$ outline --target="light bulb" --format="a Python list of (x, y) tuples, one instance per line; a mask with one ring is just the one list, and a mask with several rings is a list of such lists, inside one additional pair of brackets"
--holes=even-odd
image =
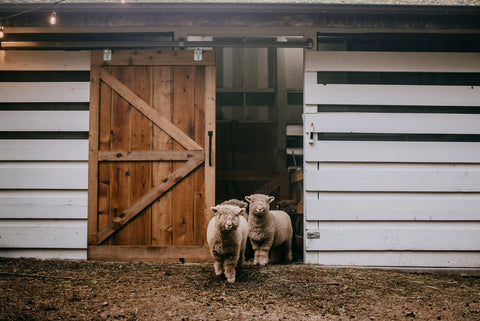
[(4, 27), (2, 25), (0, 28), (0, 39), (3, 39), (4, 37), (4, 30), (3, 32)]
[(50, 20), (49, 21), (51, 25), (55, 25), (57, 21), (56, 20), (56, 13), (57, 12), (53, 11), (50, 17)]

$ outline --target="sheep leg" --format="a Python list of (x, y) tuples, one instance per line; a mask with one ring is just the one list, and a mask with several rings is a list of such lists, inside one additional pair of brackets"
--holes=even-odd
[(292, 247), (292, 239), (289, 239), (284, 243), (283, 248), (284, 246), (283, 252), (283, 256), (286, 261), (286, 262), (290, 262), (293, 260)]
[(223, 262), (216, 260), (215, 259), (214, 266), (215, 274), (216, 276), (220, 276), (224, 273)]
[(227, 282), (231, 283), (235, 282), (236, 271), (235, 268), (235, 264), (225, 264), (225, 275), (227, 279)]
[(269, 249), (261, 248), (256, 250), (255, 251), (254, 264), (263, 266), (267, 264), (269, 261)]

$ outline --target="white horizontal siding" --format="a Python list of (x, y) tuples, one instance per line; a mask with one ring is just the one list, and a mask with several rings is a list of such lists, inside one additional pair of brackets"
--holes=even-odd
[[(460, 141), (427, 141), (429, 136), (421, 141), (376, 141), (373, 135), (358, 141), (348, 140), (349, 135), (344, 135), (342, 140), (318, 140), (315, 134), (313, 143), (309, 143), (306, 133), (313, 126), (313, 133), (370, 134), (407, 134), (478, 135), (480, 130), (480, 118), (478, 114), (454, 114), (455, 106), (480, 106), (480, 88), (467, 86), (434, 86), (317, 84), (317, 71), (460, 72), (478, 72), (480, 65), (479, 54), (436, 53), (334, 52), (307, 52), (305, 65), (304, 128), (304, 164), (305, 262), (317, 264), (413, 267), (446, 267), (457, 268), (480, 267), (480, 143)], [(389, 106), (451, 106), (449, 114), (433, 113), (405, 113), (317, 112), (317, 104), (336, 105), (370, 105)]]
[(319, 170), (305, 170), (305, 191), (341, 191), (364, 192), (374, 191), (381, 192), (402, 192), (406, 191), (415, 192), (480, 192), (480, 165), (461, 165), (439, 164), (435, 165), (425, 164), (388, 164), (338, 163), (332, 164), (326, 163), (319, 166)]
[(450, 194), (438, 193), (352, 193), (342, 192), (334, 193), (330, 192), (324, 193), (316, 193), (315, 198), (305, 198), (305, 204), (306, 220), (311, 221), (358, 221), (362, 220), (369, 221), (478, 221), (480, 213), (480, 193), (454, 193)]
[[(480, 87), (464, 86), (430, 86), (426, 85), (422, 86), (406, 85), (366, 85), (344, 84), (316, 84), (316, 75), (314, 73), (315, 83), (307, 85), (305, 89), (312, 93), (309, 95), (305, 96), (305, 104), (310, 105), (325, 104), (352, 105), (407, 105), (430, 106), (477, 106), (480, 99)], [(344, 95), (347, 91), (350, 95)]]
[[(413, 114), (405, 113), (334, 113), (325, 113), (309, 114), (305, 115), (305, 120), (306, 124), (314, 124), (314, 132), (320, 132), (327, 133), (331, 132), (344, 133), (407, 133), (416, 134), (420, 133), (441, 134), (480, 134), (480, 114), (427, 114), (417, 113)], [(477, 102), (478, 104), (480, 100), (480, 95)]]
[(480, 142), (418, 142), (372, 141), (316, 141), (312, 144), (308, 143), (304, 147), (309, 156), (309, 161), (316, 162), (395, 162), (418, 163), (480, 163)]
[(6, 190), (0, 190), (0, 219), (9, 219), (13, 218), (20, 219), (68, 219), (80, 219), (87, 220), (87, 202), (88, 194), (86, 190), (21, 190), (10, 191)]
[(305, 245), (307, 251), (389, 251), (393, 250), (404, 251), (477, 251), (480, 246), (480, 223), (476, 222), (402, 222), (321, 222), (317, 230), (307, 230), (307, 236), (312, 232), (319, 232), (320, 236), (317, 240), (306, 238)]
[(42, 259), (50, 258), (61, 259), (68, 259), (87, 260), (87, 251), (84, 249), (44, 249), (46, 248), (38, 249), (22, 249), (4, 248), (0, 248), (0, 257), (15, 258), (24, 257)]
[(83, 131), (88, 131), (89, 121), (89, 111), (0, 111), (0, 127), (2, 131)]
[(480, 53), (457, 53), (435, 52), (361, 52), (357, 51), (343, 52), (336, 51), (330, 52), (326, 51), (320, 52), (306, 51), (305, 71), (353, 71), (374, 72), (379, 71), (402, 72), (451, 72), (455, 73), (464, 72), (468, 73), (475, 72), (480, 72)]
[(446, 251), (441, 252), (421, 251), (369, 251), (355, 252), (333, 251), (316, 251), (314, 252), (309, 252), (306, 258), (305, 262), (309, 264), (319, 264), (334, 266), (345, 266), (400, 267), (407, 268), (411, 267), (430, 268), (478, 268), (480, 265), (480, 254), (478, 251), (472, 252)]
[(34, 103), (45, 102), (89, 102), (89, 88), (90, 86), (88, 82), (16, 82), (3, 82), (0, 87), (0, 96), (2, 102), (16, 103), (19, 102), (30, 102)]
[(58, 190), (67, 189), (88, 189), (88, 163), (84, 162), (5, 162), (0, 164), (0, 189), (54, 189)]
[(55, 248), (78, 249), (87, 249), (87, 222), (83, 220), (56, 221), (52, 220), (2, 220), (0, 226), (0, 248)]
[[(0, 140), (0, 256), (10, 257), (63, 258), (85, 259), (87, 255), (87, 229), (88, 139), (36, 139), (36, 132), (89, 132), (89, 118), (88, 111), (69, 110), (37, 110), (0, 110), (0, 131), (27, 133), (35, 139), (9, 139)], [(24, 105), (40, 103), (89, 103), (89, 81), (83, 82), (1, 82), (0, 87), (0, 103), (20, 103)], [(90, 67), (90, 51), (6, 51), (0, 53), (0, 70), (19, 71), (88, 71)]]
[(0, 140), (0, 153), (2, 161), (46, 161), (50, 160), (65, 161), (88, 161), (88, 140), (65, 140)]

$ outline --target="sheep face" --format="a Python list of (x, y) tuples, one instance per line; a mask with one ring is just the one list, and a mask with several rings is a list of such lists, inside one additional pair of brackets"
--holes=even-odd
[(245, 198), (250, 204), (250, 214), (252, 214), (258, 217), (264, 216), (265, 215), (269, 212), (270, 204), (274, 199), (274, 198), (275, 197), (266, 195), (260, 194), (252, 194), (254, 195), (246, 196)]
[(222, 232), (226, 232), (234, 231), (238, 228), (240, 221), (239, 217), (245, 215), (245, 209), (230, 205), (218, 205), (215, 207), (211, 207), (212, 211), (216, 214), (217, 218), (217, 222)]

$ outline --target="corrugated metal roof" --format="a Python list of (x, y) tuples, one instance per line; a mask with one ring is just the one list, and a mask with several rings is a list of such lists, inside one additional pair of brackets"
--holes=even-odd
[[(480, 6), (480, 0), (228, 0), (230, 1), (222, 0), (142, 0), (101, 0), (97, 1), (87, 0), (66, 0), (61, 3), (66, 3), (91, 5), (100, 3), (109, 4), (121, 3), (138, 4), (165, 4), (172, 3), (179, 4), (183, 3), (188, 4), (261, 4), (279, 4), (320, 5), (324, 4), (329, 5), (373, 5), (424, 6)], [(0, 0), (0, 5), (5, 4), (45, 4), (58, 2), (54, 0), (47, 1), (43, 0)]]

